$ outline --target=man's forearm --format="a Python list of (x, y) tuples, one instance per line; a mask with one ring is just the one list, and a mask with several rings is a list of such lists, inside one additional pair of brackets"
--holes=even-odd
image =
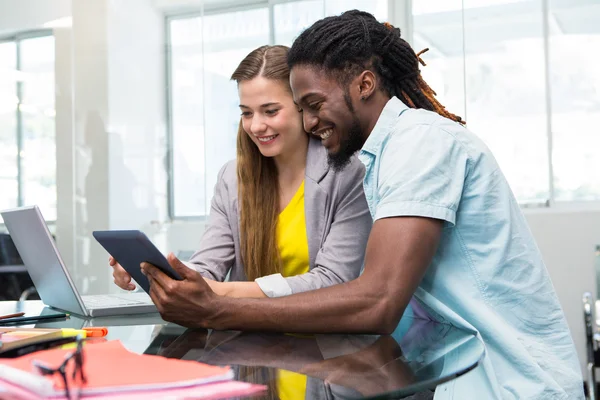
[(331, 333), (335, 332), (354, 333), (388, 333), (395, 328), (397, 322), (387, 297), (377, 291), (360, 277), (356, 280), (327, 288), (279, 298), (261, 299), (240, 299), (224, 297), (215, 298), (215, 314), (207, 321), (201, 321), (200, 324), (206, 327), (219, 329), (268, 330), (295, 332)]
[(443, 224), (440, 220), (417, 217), (391, 217), (379, 219), (373, 226), (366, 252), (364, 274), (351, 282), (280, 298), (256, 299), (238, 299), (218, 296), (197, 271), (192, 271), (184, 265), (171, 253), (168, 257), (169, 263), (184, 279), (180, 281), (172, 280), (157, 268), (147, 263), (142, 263), (142, 269), (151, 282), (150, 295), (163, 319), (188, 327), (200, 327), (222, 329), (263, 330), (294, 332), (390, 333), (394, 330), (414, 292), (417, 288), (434, 256), (442, 232)]

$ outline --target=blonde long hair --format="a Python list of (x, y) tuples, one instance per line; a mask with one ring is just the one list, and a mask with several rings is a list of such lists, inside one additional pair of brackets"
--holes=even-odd
[[(253, 280), (259, 277), (281, 272), (280, 261), (276, 238), (279, 209), (279, 196), (278, 173), (273, 158), (263, 156), (245, 131), (240, 120), (237, 138), (238, 209), (240, 214), (241, 254), (245, 269), (245, 273), (248, 280)], [(263, 46), (254, 50), (244, 58), (230, 78), (238, 83), (251, 80), (259, 76), (282, 82), (291, 91), (289, 84), (289, 70), (287, 62), (288, 47), (279, 45), (273, 46)]]

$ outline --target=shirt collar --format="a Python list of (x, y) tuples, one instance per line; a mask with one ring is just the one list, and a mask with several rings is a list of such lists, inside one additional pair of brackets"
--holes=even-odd
[(392, 125), (400, 114), (408, 108), (401, 100), (394, 96), (392, 96), (383, 109), (372, 131), (362, 147), (361, 152), (366, 152), (376, 156), (379, 152), (380, 146), (387, 135)]

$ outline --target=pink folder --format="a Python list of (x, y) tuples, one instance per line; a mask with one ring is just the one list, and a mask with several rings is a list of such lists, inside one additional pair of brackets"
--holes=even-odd
[[(147, 396), (150, 392), (180, 389), (188, 389), (192, 392), (197, 391), (203, 399), (215, 390), (225, 389), (230, 390), (256, 390), (253, 386), (231, 381), (233, 374), (229, 367), (213, 366), (193, 361), (171, 359), (157, 356), (132, 353), (123, 347), (120, 341), (110, 341), (97, 344), (88, 344), (84, 346), (84, 369), (87, 381), (82, 388), (82, 395), (91, 396), (101, 395), (113, 398), (134, 398), (142, 391)], [(31, 361), (38, 360), (50, 366), (58, 366), (73, 349), (53, 349), (34, 353), (14, 359), (0, 359), (0, 386), (11, 387), (14, 393), (15, 387), (23, 387), (36, 398), (50, 398), (64, 395), (64, 383), (60, 375), (56, 374), (52, 377), (44, 377), (38, 374)], [(68, 367), (68, 376), (72, 370)], [(71, 361), (70, 368), (75, 364)]]
[[(203, 399), (212, 400), (236, 397), (248, 397), (261, 394), (267, 390), (265, 386), (236, 381), (226, 381), (222, 382), (190, 387), (148, 391), (149, 390), (140, 391), (122, 392), (90, 396), (87, 396), (82, 399), (105, 400), (118, 400), (159, 399), (163, 398), (168, 399)], [(5, 382), (0, 379), (0, 399), (5, 400), (36, 400), (47, 399), (50, 397), (42, 397), (21, 387)]]

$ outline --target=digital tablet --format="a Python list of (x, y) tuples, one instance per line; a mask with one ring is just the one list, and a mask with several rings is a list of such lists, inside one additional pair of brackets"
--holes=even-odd
[(93, 236), (111, 256), (115, 258), (120, 265), (126, 270), (145, 292), (149, 293), (150, 289), (148, 279), (142, 274), (140, 266), (141, 262), (147, 262), (154, 265), (161, 270), (168, 276), (176, 280), (182, 279), (178, 273), (171, 267), (166, 258), (153, 244), (143, 232), (136, 230), (113, 230), (109, 231), (93, 231)]

